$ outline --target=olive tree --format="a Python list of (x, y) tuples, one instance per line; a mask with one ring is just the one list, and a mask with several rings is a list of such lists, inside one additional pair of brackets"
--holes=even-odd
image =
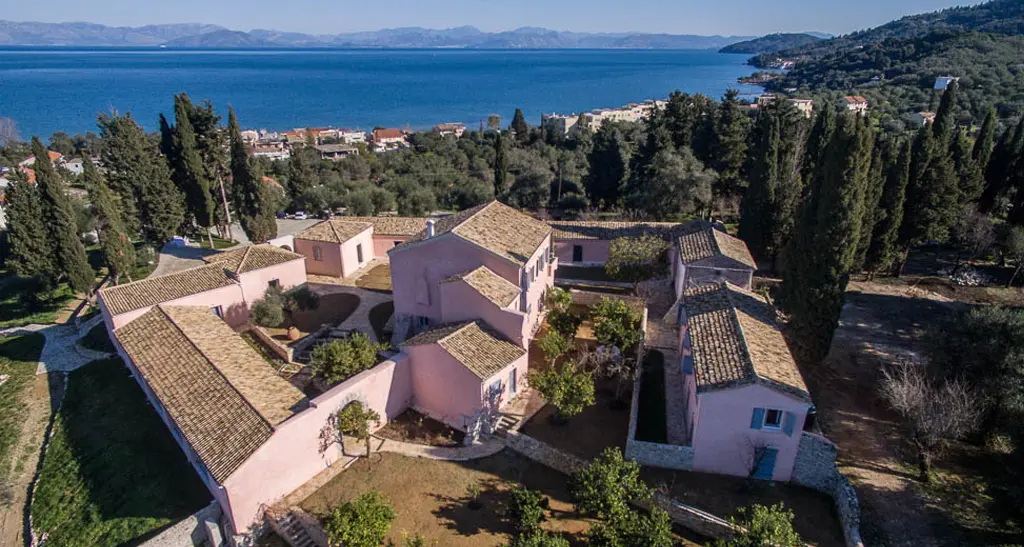
[(570, 494), (577, 509), (587, 514), (608, 519), (619, 513), (629, 510), (628, 503), (635, 501), (648, 501), (654, 493), (640, 478), (640, 466), (636, 461), (624, 459), (621, 450), (615, 447), (609, 447), (595, 458), (572, 474), (569, 481)]
[(353, 376), (371, 368), (379, 362), (378, 353), (388, 349), (388, 344), (372, 342), (368, 336), (360, 332), (354, 332), (345, 339), (331, 341), (325, 344), (317, 346), (313, 351), (310, 363), (313, 373), (333, 385), (344, 381)]
[(353, 500), (334, 508), (326, 519), (325, 528), (331, 546), (358, 547), (381, 547), (396, 515), (388, 500), (377, 491), (367, 491)]
[(638, 237), (626, 237), (614, 239), (610, 244), (608, 258), (605, 264), (606, 273), (614, 280), (631, 283), (635, 293), (641, 281), (664, 275), (667, 271), (667, 263), (664, 258), (668, 245), (661, 237), (648, 234)]
[(585, 408), (594, 404), (595, 400), (595, 388), (592, 375), (588, 372), (581, 369), (574, 363), (568, 362), (530, 375), (528, 381), (555, 409), (552, 419), (555, 423), (564, 424), (566, 420), (581, 413)]
[(730, 540), (720, 540), (714, 543), (715, 547), (761, 547), (767, 545), (779, 547), (802, 547), (804, 544), (793, 528), (792, 522), (794, 515), (791, 510), (787, 510), (783, 504), (778, 504), (768, 507), (757, 504), (739, 509), (736, 516), (730, 518), (730, 522), (734, 525), (736, 532)]
[(371, 423), (375, 426), (380, 425), (380, 415), (372, 409), (366, 407), (360, 402), (356, 401), (348, 404), (337, 413), (335, 423), (338, 440), (342, 440), (346, 434), (366, 443), (366, 457), (369, 458), (371, 451)]

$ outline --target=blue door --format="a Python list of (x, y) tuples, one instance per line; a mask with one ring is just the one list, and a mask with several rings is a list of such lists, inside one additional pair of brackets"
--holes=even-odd
[(774, 448), (766, 448), (765, 451), (760, 460), (754, 474), (754, 478), (768, 480), (772, 480), (778, 450)]

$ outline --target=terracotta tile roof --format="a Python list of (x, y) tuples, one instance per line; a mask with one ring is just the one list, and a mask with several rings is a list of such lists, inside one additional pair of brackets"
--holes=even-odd
[(716, 257), (727, 257), (749, 267), (756, 269), (756, 264), (746, 245), (743, 241), (715, 228), (710, 223), (691, 225), (692, 230), (678, 237), (677, 244), (680, 258), (683, 264), (691, 264)]
[(413, 236), (425, 229), (427, 218), (421, 217), (396, 217), (380, 216), (370, 217), (354, 216), (350, 217), (346, 216), (342, 220), (357, 222), (367, 222), (373, 224), (375, 236)]
[(867, 104), (867, 99), (862, 96), (845, 96), (844, 99), (846, 103), (851, 104)]
[[(498, 201), (493, 201), (437, 220), (435, 226), (435, 237), (451, 232), (463, 239), (505, 258), (518, 265), (524, 264), (537, 250), (551, 231), (550, 226)], [(427, 239), (425, 229), (396, 249)]]
[(462, 281), (500, 308), (505, 308), (520, 297), (521, 291), (519, 287), (500, 276), (485, 266), (481, 266), (473, 270), (444, 279), (443, 283)]
[(127, 325), (115, 330), (114, 334), (138, 371), (189, 444), (217, 482), (221, 484), (271, 436), (274, 426), (290, 416), (304, 398), (302, 393), (274, 373), (272, 367), (224, 322), (205, 308), (158, 306)]
[(298, 233), (294, 237), (300, 239), (333, 243), (343, 243), (361, 233), (372, 225), (371, 223), (358, 221), (338, 219), (332, 219), (321, 222)]
[(220, 265), (226, 270), (236, 275), (305, 258), (303, 256), (270, 244), (261, 244), (257, 245), (250, 245), (204, 257), (207, 263)]
[(686, 311), (698, 390), (717, 389), (753, 383), (760, 383), (808, 401), (810, 397), (805, 383), (782, 335), (775, 322), (774, 312), (760, 296), (727, 283), (696, 286), (685, 291), (683, 304)]
[(385, 139), (396, 139), (404, 137), (404, 132), (400, 129), (383, 129), (374, 129), (372, 133), (372, 137), (374, 140)]
[(556, 240), (610, 240), (622, 237), (637, 237), (648, 234), (658, 235), (666, 238), (680, 225), (676, 223), (660, 222), (594, 221), (549, 221), (548, 223), (553, 229), (552, 238)]
[(220, 264), (209, 264), (166, 275), (149, 278), (131, 283), (100, 289), (99, 293), (111, 314), (116, 315), (231, 285), (235, 283)]
[(404, 342), (403, 345), (416, 346), (436, 343), (454, 358), (481, 379), (489, 378), (525, 354), (525, 350), (501, 337), (482, 321), (473, 321), (439, 326), (419, 334)]

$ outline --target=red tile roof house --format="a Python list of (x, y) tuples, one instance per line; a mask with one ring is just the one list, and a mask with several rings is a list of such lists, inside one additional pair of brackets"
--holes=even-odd
[(294, 235), (292, 244), (295, 251), (307, 257), (307, 271), (312, 274), (339, 277), (348, 277), (368, 264), (373, 258), (386, 258), (388, 250), (404, 242), (425, 229), (428, 219), (409, 217), (361, 217), (353, 216), (336, 218), (319, 223)]

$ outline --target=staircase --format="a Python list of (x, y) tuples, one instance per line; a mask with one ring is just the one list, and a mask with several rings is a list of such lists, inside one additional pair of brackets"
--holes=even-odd
[(507, 414), (502, 413), (494, 429), (494, 435), (504, 438), (508, 432), (518, 424), (518, 418)]
[(290, 545), (293, 547), (318, 547), (316, 542), (311, 538), (306, 529), (301, 523), (294, 512), (289, 511), (282, 516), (279, 514), (272, 516), (268, 513), (268, 518), (272, 519), (272, 527), (276, 533)]

